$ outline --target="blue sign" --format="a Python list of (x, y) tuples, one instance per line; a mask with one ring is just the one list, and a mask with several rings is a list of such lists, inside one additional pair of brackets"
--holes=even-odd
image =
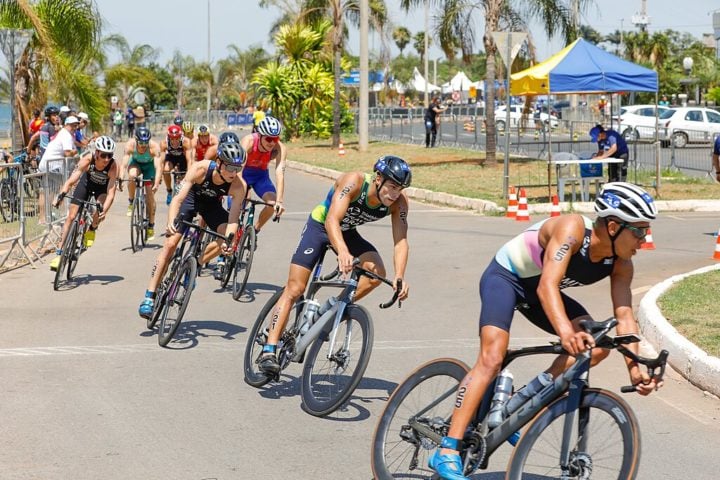
[[(360, 83), (360, 73), (359, 69), (353, 69), (348, 73), (343, 76), (341, 81), (344, 86), (355, 86), (359, 87)], [(380, 71), (370, 71), (368, 76), (370, 84), (383, 82), (385, 77), (384, 72)]]
[(237, 118), (236, 114), (232, 114), (232, 113), (227, 115), (227, 126), (233, 126), (237, 124)]

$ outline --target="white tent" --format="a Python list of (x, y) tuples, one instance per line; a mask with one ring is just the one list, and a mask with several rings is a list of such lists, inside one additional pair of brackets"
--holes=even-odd
[[(417, 68), (416, 66), (413, 71), (413, 78), (410, 83), (410, 86), (418, 92), (424, 92), (425, 90), (426, 81)], [(427, 83), (427, 91), (430, 93), (437, 91), (441, 91), (441, 88), (428, 82)]]
[(443, 85), (443, 89), (447, 86), (449, 87), (449, 91), (470, 91), (470, 86), (474, 84), (466, 75), (463, 71), (459, 71), (449, 82)]

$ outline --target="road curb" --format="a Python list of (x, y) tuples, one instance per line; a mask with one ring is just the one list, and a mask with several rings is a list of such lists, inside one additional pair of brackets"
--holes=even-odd
[(670, 354), (668, 360), (671, 366), (690, 382), (701, 389), (716, 396), (720, 396), (720, 358), (709, 355), (681, 335), (667, 320), (662, 314), (657, 304), (658, 298), (666, 291), (676, 283), (689, 276), (720, 269), (720, 265), (713, 265), (682, 274), (676, 275), (652, 287), (640, 302), (637, 316), (643, 336), (657, 351), (664, 349), (668, 350)]

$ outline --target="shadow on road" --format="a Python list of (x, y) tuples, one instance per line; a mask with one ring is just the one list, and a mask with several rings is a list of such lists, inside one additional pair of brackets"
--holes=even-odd
[[(248, 282), (244, 291), (237, 301), (240, 303), (251, 303), (255, 301), (257, 295), (267, 293), (271, 295), (277, 292), (282, 286), (263, 283), (252, 283)], [(230, 284), (227, 289), (232, 292), (232, 287)], [(214, 291), (216, 292), (220, 292), (223, 290), (219, 288)]]
[(72, 280), (63, 282), (58, 289), (58, 291), (70, 291), (82, 285), (88, 285), (90, 284), (105, 285), (111, 284), (126, 279), (122, 276), (114, 275), (98, 275), (87, 274), (73, 277)]
[[(237, 334), (245, 332), (247, 328), (222, 321), (212, 320), (190, 320), (181, 323), (173, 338), (166, 348), (173, 350), (184, 350), (193, 348), (198, 345), (200, 338), (220, 338), (228, 340), (234, 340)], [(157, 329), (151, 330), (145, 330), (139, 334), (142, 337), (149, 337), (157, 334)]]

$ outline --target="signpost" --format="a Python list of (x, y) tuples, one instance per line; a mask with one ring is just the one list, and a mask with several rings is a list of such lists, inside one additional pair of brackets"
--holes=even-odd
[(0, 46), (10, 65), (10, 113), (11, 135), (11, 150), (14, 155), (16, 151), (15, 142), (15, 68), (18, 61), (30, 40), (34, 31), (29, 29), (24, 30), (16, 29), (0, 29)]

